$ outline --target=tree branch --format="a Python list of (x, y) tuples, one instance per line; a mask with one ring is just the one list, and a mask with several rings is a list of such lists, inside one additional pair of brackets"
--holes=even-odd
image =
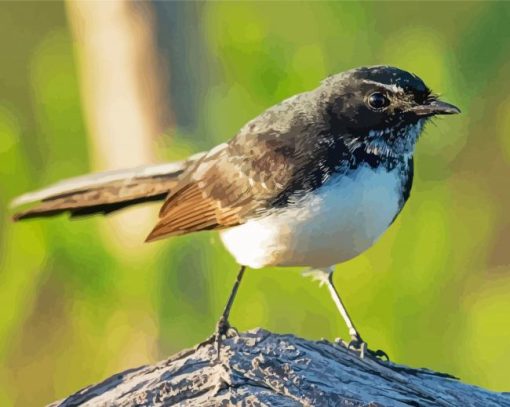
[(510, 394), (493, 392), (462, 383), (451, 376), (424, 369), (416, 369), (372, 359), (361, 359), (354, 353), (341, 346), (324, 341), (309, 341), (290, 335), (280, 335), (257, 329), (224, 340), (219, 361), (215, 363), (216, 351), (214, 344), (208, 344), (183, 351), (155, 365), (136, 368), (115, 375), (96, 385), (90, 386), (50, 406), (161, 406), (178, 405), (209, 406), (238, 404), (256, 406), (474, 406), (495, 407), (510, 406)]

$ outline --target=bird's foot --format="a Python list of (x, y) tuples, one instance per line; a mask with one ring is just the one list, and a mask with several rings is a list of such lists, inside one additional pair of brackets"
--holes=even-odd
[(349, 350), (353, 351), (358, 354), (361, 359), (365, 358), (367, 356), (372, 358), (381, 360), (385, 359), (388, 361), (390, 360), (388, 356), (385, 351), (379, 350), (373, 350), (369, 349), (367, 343), (361, 339), (360, 335), (351, 335), (351, 341), (348, 343), (341, 339), (336, 339), (335, 342), (340, 344)]
[(237, 330), (231, 326), (227, 319), (223, 315), (216, 325), (215, 332), (208, 338), (204, 341), (199, 344), (197, 348), (201, 348), (203, 346), (211, 344), (216, 344), (216, 358), (212, 359), (216, 362), (219, 362), (222, 342), (224, 338), (229, 338), (234, 337), (239, 335)]
[(215, 335), (218, 337), (224, 336), (228, 338), (234, 337), (239, 335), (239, 334), (236, 328), (232, 327), (228, 321), (223, 315), (218, 322), (216, 326)]

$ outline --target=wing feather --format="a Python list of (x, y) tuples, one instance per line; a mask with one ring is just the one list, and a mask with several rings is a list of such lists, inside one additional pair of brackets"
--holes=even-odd
[(167, 198), (160, 211), (160, 220), (145, 241), (152, 241), (171, 236), (180, 235), (201, 230), (222, 229), (242, 224), (248, 219), (257, 215), (260, 209), (266, 207), (267, 203), (283, 189), (285, 183), (278, 180), (287, 179), (293, 169), (287, 160), (292, 148), (281, 146), (281, 142), (270, 137), (268, 141), (264, 139), (247, 142), (235, 138), (228, 143), (214, 149), (197, 161), (195, 166), (181, 179), (180, 183)]
[(167, 199), (162, 209), (159, 222), (145, 240), (149, 242), (173, 235), (179, 235), (195, 231), (224, 228), (236, 225), (240, 223), (240, 218), (235, 216), (240, 208), (222, 207), (218, 201), (204, 194), (196, 183), (192, 183), (187, 185), (175, 194)]

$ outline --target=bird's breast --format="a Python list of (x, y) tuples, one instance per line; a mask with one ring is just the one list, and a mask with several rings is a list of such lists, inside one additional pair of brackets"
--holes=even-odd
[(296, 266), (327, 267), (347, 260), (368, 249), (389, 226), (402, 207), (402, 170), (398, 166), (390, 171), (383, 167), (373, 168), (367, 165), (362, 165), (346, 174), (334, 174), (319, 188), (289, 202), (286, 207), (271, 210), (264, 216), (249, 220), (245, 223), (222, 232), (221, 237), (226, 247), (240, 264), (255, 268), (267, 266)]

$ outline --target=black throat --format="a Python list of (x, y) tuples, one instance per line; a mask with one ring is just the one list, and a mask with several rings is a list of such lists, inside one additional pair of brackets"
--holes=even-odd
[(353, 150), (348, 147), (344, 138), (334, 137), (330, 135), (324, 135), (315, 139), (315, 146), (310, 146), (314, 157), (305, 164), (299, 167), (285, 189), (268, 203), (268, 207), (286, 207), (291, 201), (295, 201), (301, 197), (318, 189), (334, 175), (339, 174), (347, 176), (364, 164), (375, 170), (382, 167), (387, 171), (399, 170), (401, 181), (401, 192), (400, 207), (402, 208), (410, 195), (413, 178), (413, 156), (389, 156), (370, 153), (361, 145)]

